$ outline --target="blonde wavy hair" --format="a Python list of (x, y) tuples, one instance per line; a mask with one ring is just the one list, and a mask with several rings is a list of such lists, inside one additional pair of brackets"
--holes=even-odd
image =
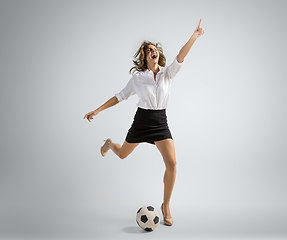
[(158, 51), (159, 55), (159, 59), (158, 64), (163, 67), (165, 67), (166, 63), (166, 58), (163, 53), (163, 50), (160, 43), (157, 43), (155, 44), (149, 41), (144, 41), (141, 45), (139, 49), (137, 51), (134, 56), (135, 60), (133, 60), (134, 66), (128, 72), (133, 74), (137, 71), (139, 72), (148, 69), (147, 65), (146, 56), (146, 51), (149, 45), (152, 45), (156, 47)]

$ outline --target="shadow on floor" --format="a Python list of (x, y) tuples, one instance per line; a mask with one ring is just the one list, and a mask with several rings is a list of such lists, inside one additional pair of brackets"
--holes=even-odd
[(126, 233), (137, 234), (146, 234), (151, 232), (149, 232), (144, 230), (137, 226), (132, 226), (130, 227), (126, 227), (121, 230), (124, 230), (122, 231)]

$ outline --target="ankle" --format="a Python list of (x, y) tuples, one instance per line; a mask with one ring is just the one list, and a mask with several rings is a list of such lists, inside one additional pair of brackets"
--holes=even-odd
[(112, 149), (112, 147), (114, 143), (110, 140), (107, 145), (109, 148), (110, 149)]
[(169, 203), (167, 203), (163, 202), (162, 206), (163, 204), (163, 208), (168, 209), (169, 209)]
[(112, 140), (110, 138), (106, 140), (106, 144), (108, 148), (111, 148)]

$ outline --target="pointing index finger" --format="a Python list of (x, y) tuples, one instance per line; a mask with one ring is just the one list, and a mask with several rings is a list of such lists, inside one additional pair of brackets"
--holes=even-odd
[(202, 20), (201, 17), (198, 25), (198, 29), (200, 27), (201, 21)]

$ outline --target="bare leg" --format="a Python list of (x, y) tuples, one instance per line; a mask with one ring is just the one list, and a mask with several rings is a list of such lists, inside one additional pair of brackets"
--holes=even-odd
[(106, 143), (102, 147), (104, 155), (103, 153), (103, 155), (104, 157), (109, 149), (110, 149), (121, 159), (123, 159), (127, 157), (139, 144), (140, 143), (129, 143), (125, 141), (124, 142), (122, 146), (121, 145), (117, 143), (113, 143), (111, 139), (107, 139)]
[(165, 217), (169, 219), (171, 216), (169, 206), (170, 201), (175, 181), (176, 175), (176, 163), (175, 152), (174, 143), (172, 139), (166, 139), (164, 140), (155, 142), (155, 143), (161, 154), (163, 158), (166, 168), (163, 181), (164, 181), (164, 189), (163, 206), (163, 210), (165, 214)]

